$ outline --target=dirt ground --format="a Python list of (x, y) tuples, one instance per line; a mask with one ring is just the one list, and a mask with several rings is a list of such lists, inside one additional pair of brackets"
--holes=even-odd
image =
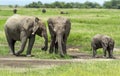
[[(76, 47), (69, 47), (68, 49), (67, 47), (68, 54), (74, 58), (72, 59), (38, 59), (31, 57), (26, 57), (22, 56), (18, 57), (11, 55), (13, 56), (9, 55), (11, 56), (0, 56), (0, 68), (8, 67), (12, 68), (10, 67), (17, 68), (25, 68), (30, 67), (39, 68), (37, 67), (44, 68), (48, 68), (54, 66), (67, 64), (72, 63), (82, 62), (89, 61), (108, 61), (120, 59), (120, 56), (119, 55), (115, 55), (115, 59), (111, 59), (105, 58), (101, 56), (97, 56), (96, 58), (91, 58), (93, 57), (89, 54), (84, 53), (80, 53), (78, 48)], [(37, 48), (39, 47), (34, 47)], [(120, 50), (120, 49), (116, 49), (119, 50)]]
[(38, 68), (38, 67), (43, 68), (48, 68), (54, 66), (67, 64), (72, 63), (82, 62), (89, 61), (109, 61), (117, 59), (120, 59), (120, 57), (119, 56), (115, 56), (115, 59), (111, 59), (105, 58), (101, 56), (95, 57), (97, 58), (92, 58), (92, 56), (85, 53), (81, 53), (77, 52), (77, 49), (73, 49), (76, 51), (72, 51), (70, 48), (68, 54), (72, 56), (74, 58), (72, 59), (38, 59), (30, 57), (18, 57), (14, 56), (4, 57), (0, 57), (0, 68), (8, 67), (17, 68), (25, 68), (29, 67)]

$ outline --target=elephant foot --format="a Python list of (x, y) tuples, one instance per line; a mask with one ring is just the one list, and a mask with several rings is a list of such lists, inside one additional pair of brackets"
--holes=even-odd
[(49, 53), (52, 54), (54, 52), (51, 50), (49, 50)]
[(14, 55), (19, 56), (20, 56), (20, 53), (17, 53)]
[(66, 49), (65, 51), (64, 49), (63, 54), (65, 54), (66, 56), (67, 52)]
[(42, 47), (41, 50), (47, 51), (47, 47)]
[(92, 58), (96, 58), (96, 56), (92, 56)]
[(64, 54), (60, 54), (61, 57), (63, 58), (65, 55)]
[(58, 50), (55, 50), (55, 54), (58, 54)]
[(107, 58), (114, 59), (116, 58), (112, 56), (110, 56)]
[(10, 52), (9, 54), (11, 55), (15, 55), (15, 53)]
[(33, 55), (30, 54), (26, 55), (26, 57), (33, 57), (31, 56)]
[(104, 58), (106, 58), (105, 54), (103, 57)]

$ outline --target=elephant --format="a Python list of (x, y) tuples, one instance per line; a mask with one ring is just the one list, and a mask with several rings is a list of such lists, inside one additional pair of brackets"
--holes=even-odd
[(70, 33), (71, 27), (71, 23), (69, 19), (59, 16), (57, 17), (55, 17), (49, 18), (47, 22), (48, 22), (48, 26), (51, 37), (51, 41), (50, 46), (49, 53), (53, 53), (53, 51), (57, 54), (59, 51), (60, 55), (60, 56), (64, 57), (65, 54), (67, 54), (66, 47), (67, 39)]
[[(44, 22), (40, 19), (36, 17), (27, 16), (17, 15), (18, 14), (14, 15), (9, 18), (8, 19), (5, 24), (4, 28), (7, 41), (10, 49), (10, 53), (14, 55), (18, 56), (23, 52), (26, 45), (28, 39), (29, 39), (28, 46), (26, 54), (26, 56), (31, 56), (31, 52), (35, 39), (35, 35), (37, 35), (41, 37), (44, 37), (44, 41), (45, 39), (44, 44), (45, 44), (43, 48), (42, 46), (42, 50), (45, 50), (46, 51), (48, 47), (48, 37), (46, 27)], [(21, 43), (20, 49), (16, 52), (15, 51), (15, 47), (14, 49), (15, 43), (16, 41), (20, 41)]]
[(106, 52), (108, 52), (109, 56), (109, 58), (113, 58), (113, 52), (115, 41), (110, 37), (106, 35), (98, 34), (96, 35), (92, 38), (91, 45), (93, 52), (93, 57), (97, 56), (96, 55), (96, 50), (100, 48), (103, 48), (104, 52), (104, 57), (106, 57)]

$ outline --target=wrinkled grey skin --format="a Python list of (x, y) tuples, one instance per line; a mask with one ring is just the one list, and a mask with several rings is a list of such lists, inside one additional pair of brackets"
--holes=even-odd
[(51, 37), (51, 41), (50, 46), (49, 53), (53, 53), (54, 49), (56, 54), (57, 53), (58, 53), (59, 50), (61, 56), (65, 56), (63, 55), (67, 54), (66, 47), (67, 38), (68, 38), (70, 31), (71, 27), (71, 23), (70, 20), (62, 17), (57, 17), (55, 18), (49, 18), (48, 21), (48, 25)]
[[(9, 18), (6, 22), (5, 26), (4, 30), (5, 28), (5, 33), (6, 37), (10, 50), (11, 54), (19, 56), (17, 55), (19, 55), (23, 52), (26, 45), (28, 38), (29, 40), (29, 41), (26, 55), (29, 56), (31, 56), (31, 51), (35, 40), (35, 36), (36, 34), (42, 37), (44, 37), (45, 41), (44, 44), (45, 42), (45, 46), (41, 49), (43, 50), (47, 50), (48, 46), (48, 40), (46, 28), (45, 24), (38, 18), (34, 17), (27, 16), (13, 15), (13, 16)], [(15, 53), (15, 48), (14, 48), (16, 40), (17, 41), (21, 41), (21, 45), (19, 50)]]
[(104, 52), (104, 56), (106, 57), (106, 53), (108, 52), (109, 58), (113, 58), (113, 53), (114, 45), (115, 43), (113, 39), (106, 35), (102, 35), (98, 34), (94, 36), (91, 43), (91, 46), (93, 50), (93, 57), (97, 56), (96, 55), (96, 50), (100, 48), (103, 48)]

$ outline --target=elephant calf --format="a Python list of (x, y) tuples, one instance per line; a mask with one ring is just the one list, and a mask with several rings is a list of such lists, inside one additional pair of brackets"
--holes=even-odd
[(54, 49), (56, 54), (57, 53), (58, 53), (59, 50), (61, 56), (63, 56), (67, 53), (66, 50), (66, 45), (67, 39), (69, 35), (71, 27), (71, 23), (70, 20), (62, 17), (56, 17), (54, 18), (49, 18), (48, 21), (48, 25), (51, 37), (51, 41), (50, 46), (49, 53), (53, 53)]
[(106, 50), (108, 52), (109, 56), (109, 58), (113, 58), (113, 53), (114, 45), (115, 43), (113, 39), (106, 35), (102, 35), (98, 34), (94, 36), (92, 40), (91, 45), (93, 52), (93, 56), (94, 58), (96, 54), (96, 50), (100, 48), (103, 48), (104, 52), (104, 56), (106, 57)]
[[(35, 35), (40, 35), (38, 36), (44, 37), (45, 40), (44, 44), (45, 42), (45, 46), (41, 49), (43, 50), (47, 50), (48, 44), (48, 40), (47, 33), (45, 25), (39, 18), (35, 17), (25, 16), (18, 15), (14, 15), (8, 19), (5, 24), (5, 28), (3, 29), (5, 29), (5, 33), (6, 37), (10, 50), (10, 51), (13, 55), (17, 55), (17, 56), (21, 54), (22, 53), (24, 49), (28, 39), (29, 39), (29, 41), (27, 51), (27, 56), (31, 56), (31, 52), (35, 39)], [(21, 45), (19, 51), (18, 50), (16, 54), (15, 52), (15, 48), (14, 50), (15, 42), (17, 41), (21, 41)]]

